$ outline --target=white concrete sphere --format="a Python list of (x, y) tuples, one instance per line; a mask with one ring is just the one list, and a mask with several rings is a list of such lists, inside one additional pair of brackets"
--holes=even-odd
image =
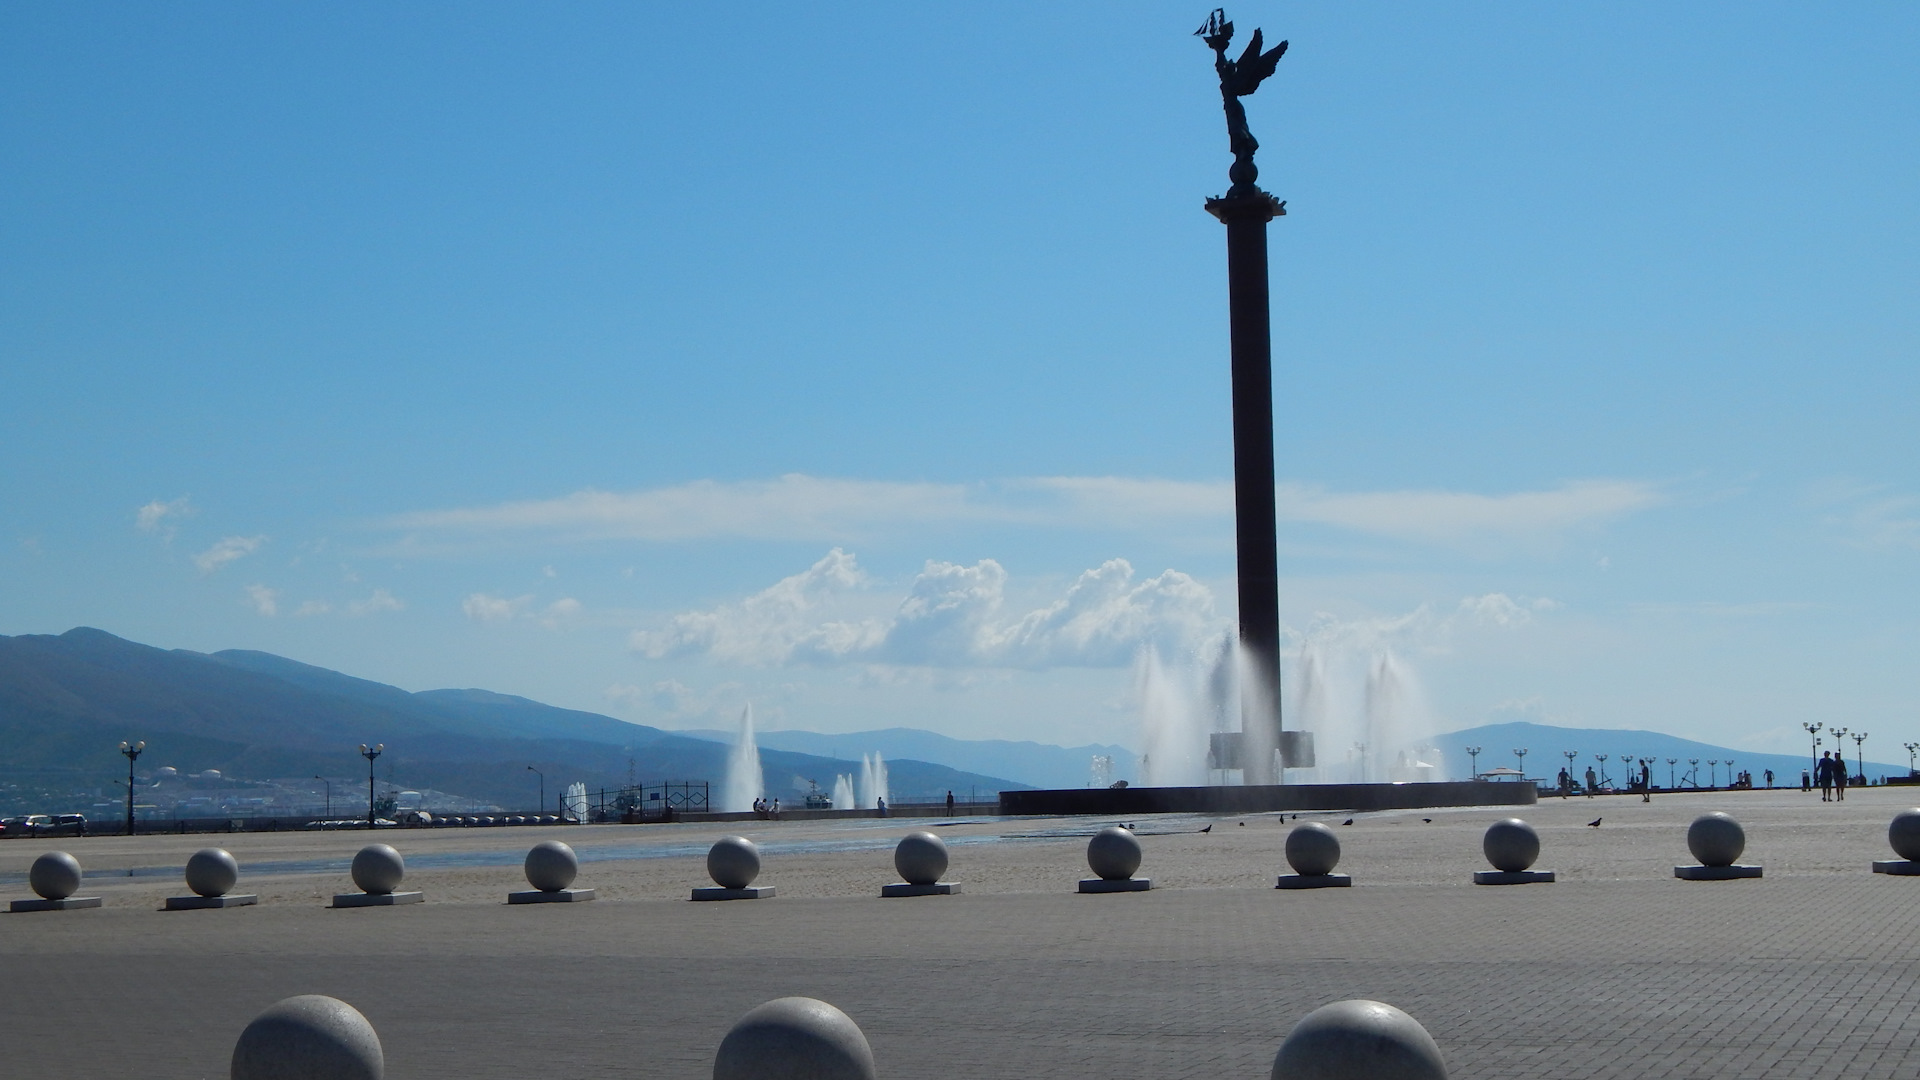
[(1341, 856), (1340, 841), (1332, 829), (1319, 822), (1307, 822), (1295, 826), (1289, 834), (1285, 843), (1285, 859), (1297, 874), (1311, 876), (1330, 874), (1337, 865)]
[(1299, 1021), (1278, 1050), (1270, 1075), (1273, 1080), (1446, 1080), (1447, 1074), (1438, 1046), (1424, 1027), (1400, 1009), (1381, 1002), (1359, 999), (1336, 1002), (1317, 1009)]
[(761, 862), (757, 847), (748, 839), (738, 836), (727, 836), (716, 842), (710, 849), (707, 859), (708, 872), (713, 881), (722, 888), (741, 889), (748, 887), (761, 871)]
[(382, 1080), (385, 1058), (377, 1035), (365, 1016), (343, 1001), (323, 995), (301, 995), (279, 1001), (253, 1020), (242, 1032), (234, 1048), (230, 1065), (230, 1080)]
[(1488, 861), (1497, 870), (1510, 873), (1528, 870), (1540, 856), (1540, 841), (1536, 830), (1521, 818), (1507, 818), (1493, 823), (1486, 831), (1483, 838), (1483, 851)]
[(30, 865), (29, 882), (34, 892), (45, 899), (58, 900), (68, 898), (79, 889), (82, 877), (82, 869), (77, 859), (63, 851), (51, 851), (41, 855)]
[(362, 848), (351, 862), (351, 876), (356, 886), (369, 894), (389, 894), (397, 889), (404, 877), (404, 860), (397, 850), (387, 844), (371, 844)]
[(827, 1002), (805, 997), (784, 997), (757, 1006), (740, 1019), (723, 1039), (714, 1057), (713, 1080), (768, 1080), (775, 1077), (796, 1080), (876, 1080), (876, 1071), (870, 1046), (857, 1024), (843, 1012)]
[(1909, 861), (1920, 861), (1920, 808), (1912, 808), (1901, 811), (1891, 820), (1888, 831), (1889, 842), (1896, 854)]
[(915, 831), (902, 838), (897, 845), (894, 855), (894, 866), (906, 883), (919, 885), (936, 883), (950, 866), (948, 847), (940, 837), (928, 831)]
[(1125, 880), (1131, 878), (1140, 865), (1143, 855), (1138, 838), (1129, 830), (1114, 826), (1100, 830), (1091, 838), (1087, 851), (1087, 860), (1090, 868), (1098, 877), (1108, 880)]
[(1690, 852), (1702, 865), (1713, 867), (1731, 866), (1738, 860), (1745, 847), (1745, 834), (1741, 826), (1729, 815), (1717, 811), (1701, 815), (1690, 826), (1687, 833), (1687, 844)]
[(558, 841), (543, 841), (533, 846), (526, 856), (524, 867), (527, 880), (538, 891), (552, 892), (568, 888), (578, 876), (579, 862), (577, 855), (569, 845)]
[(206, 848), (195, 852), (188, 861), (185, 868), (186, 885), (196, 894), (207, 897), (223, 896), (235, 887), (239, 874), (239, 866), (234, 856), (221, 848)]

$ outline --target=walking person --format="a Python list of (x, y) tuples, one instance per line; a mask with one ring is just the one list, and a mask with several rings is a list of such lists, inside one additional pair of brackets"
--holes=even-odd
[(1557, 779), (1558, 783), (1558, 792), (1563, 799), (1568, 797), (1572, 784), (1572, 778), (1567, 769), (1563, 767), (1559, 771)]
[(1803, 792), (1810, 792), (1812, 788), (1811, 773), (1807, 770), (1803, 768), (1802, 775), (1802, 788)]
[(1836, 752), (1832, 772), (1835, 784), (1835, 801), (1844, 801), (1846, 788), (1850, 779), (1844, 757)]
[(1598, 783), (1595, 771), (1590, 765), (1585, 771), (1586, 791), (1587, 797), (1592, 798)]
[(1647, 761), (1643, 761), (1640, 776), (1640, 786), (1644, 803), (1651, 803), (1650, 765)]
[(1775, 776), (1774, 771), (1769, 768), (1764, 771), (1764, 775), (1768, 790), (1774, 789), (1774, 784)]
[(1822, 792), (1822, 801), (1832, 801), (1834, 780), (1833, 775), (1833, 765), (1830, 752), (1823, 752), (1821, 760), (1817, 764), (1815, 770), (1815, 778)]

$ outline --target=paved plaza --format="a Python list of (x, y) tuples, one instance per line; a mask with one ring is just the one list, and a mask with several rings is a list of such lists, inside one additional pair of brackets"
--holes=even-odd
[[(1, 1041), (8, 1076), (222, 1077), (238, 1031), (271, 1002), (296, 993), (328, 993), (357, 1005), (381, 1032), (391, 1078), (705, 1076), (726, 1028), (754, 1004), (786, 993), (819, 996), (845, 1009), (868, 1033), (883, 1077), (945, 1070), (999, 1077), (1263, 1077), (1293, 1021), (1337, 998), (1374, 997), (1406, 1009), (1436, 1036), (1454, 1077), (1912, 1077), (1920, 1066), (1920, 879), (1870, 874), (1869, 862), (1889, 857), (1885, 823), (1920, 792), (1856, 789), (1842, 805), (1792, 791), (1549, 800), (1518, 812), (1537, 826), (1556, 885), (1473, 887), (1481, 832), (1508, 811), (1467, 810), (1317, 815), (1340, 835), (1351, 890), (1275, 891), (1287, 826), (1273, 816), (1139, 818), (1151, 893), (1078, 896), (1086, 835), (1106, 821), (988, 819), (941, 825), (963, 896), (881, 900), (893, 838), (936, 819), (381, 833), (415, 861), (405, 881), (429, 902), (406, 909), (325, 910), (365, 833), (60, 840), (88, 867), (87, 893), (107, 897), (101, 910), (0, 916)], [(235, 851), (259, 907), (161, 913), (181, 879), (152, 873), (213, 842)], [(1710, 808), (1731, 812), (1748, 830), (1747, 862), (1765, 866), (1763, 880), (1679, 882), (1687, 822)], [(706, 844), (732, 830), (761, 840), (775, 900), (695, 905)], [(507, 907), (505, 893), (524, 886), (514, 854), (554, 836), (577, 846), (595, 903)], [(5, 896), (25, 896), (24, 868), (47, 843), (5, 841), (0, 847)], [(246, 866), (337, 862), (267, 875)]]

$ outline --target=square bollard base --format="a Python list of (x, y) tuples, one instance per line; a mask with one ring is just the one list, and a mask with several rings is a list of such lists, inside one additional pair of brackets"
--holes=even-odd
[(15, 900), (10, 902), (10, 911), (16, 913), (78, 909), (98, 908), (102, 906), (102, 899), (98, 897), (70, 897), (61, 899), (46, 899), (42, 898)]
[(1138, 891), (1149, 891), (1152, 887), (1151, 879), (1143, 878), (1115, 879), (1094, 878), (1080, 880), (1078, 884), (1078, 892), (1086, 894), (1097, 894)]
[(1762, 878), (1762, 867), (1758, 865), (1746, 865), (1736, 864), (1723, 867), (1712, 867), (1701, 865), (1677, 866), (1673, 870), (1676, 878), (1699, 881), (1706, 880), (1728, 880), (1744, 878)]
[(1345, 887), (1351, 887), (1351, 879), (1349, 875), (1339, 874), (1325, 874), (1321, 875), (1283, 875), (1278, 877), (1275, 888), (1288, 890)]
[(1876, 860), (1871, 863), (1872, 872), (1898, 876), (1915, 876), (1920, 875), (1920, 862), (1905, 860), (1890, 860), (1880, 861)]
[(883, 886), (881, 894), (882, 898), (893, 897), (906, 897), (959, 894), (962, 888), (957, 884), (944, 882), (920, 884), (906, 883), (902, 882)]
[(424, 902), (423, 893), (416, 891), (379, 894), (361, 893), (335, 894), (331, 907), (338, 908), (351, 908), (404, 905)]
[(1476, 872), (1473, 876), (1473, 883), (1479, 885), (1509, 885), (1533, 883), (1554, 883), (1557, 875), (1552, 871), (1506, 871), (1490, 870)]
[(558, 903), (591, 901), (595, 899), (595, 890), (569, 888), (551, 891), (531, 890), (510, 892), (507, 901), (511, 905), (545, 903)]
[(693, 889), (691, 899), (695, 901), (716, 901), (770, 898), (775, 896), (775, 887), (770, 886), (758, 887), (750, 887), (735, 889), (719, 887), (702, 887)]
[(229, 894), (211, 897), (195, 895), (187, 896), (167, 897), (163, 911), (224, 908), (256, 905), (259, 897), (254, 894)]

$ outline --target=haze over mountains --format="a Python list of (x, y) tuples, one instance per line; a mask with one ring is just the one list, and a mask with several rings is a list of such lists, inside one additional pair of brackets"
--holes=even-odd
[[(385, 743), (378, 776), (400, 787), (430, 788), (508, 806), (530, 807), (539, 799), (529, 764), (545, 772), (550, 796), (563, 784), (582, 780), (592, 789), (684, 779), (722, 781), (727, 747), (709, 740), (481, 690), (408, 691), (264, 653), (233, 650), (210, 654), (152, 648), (88, 627), (61, 634), (0, 637), (0, 780), (17, 783), (30, 776), (45, 790), (82, 789), (112, 795), (111, 778), (125, 775), (126, 762), (116, 750), (121, 740), (145, 740), (149, 747), (142, 768), (216, 769), (235, 778), (365, 777), (367, 764), (357, 753), (359, 743)], [(859, 760), (763, 748), (761, 756), (768, 794), (791, 804), (803, 795), (811, 778), (830, 791), (835, 773), (859, 772)], [(1024, 787), (1015, 781), (902, 758), (887, 762), (895, 798)]]

